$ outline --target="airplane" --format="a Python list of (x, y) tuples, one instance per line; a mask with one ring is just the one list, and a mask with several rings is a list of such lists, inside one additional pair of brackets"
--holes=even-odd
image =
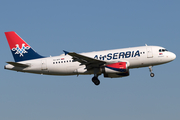
[(151, 77), (154, 77), (154, 73), (152, 71), (152, 67), (158, 65), (164, 64), (172, 61), (176, 58), (175, 54), (162, 47), (158, 46), (149, 46), (147, 45), (138, 47), (134, 47), (119, 49), (99, 51), (85, 53), (81, 53), (69, 52), (64, 50), (64, 54), (57, 56), (51, 57), (46, 57), (42, 56), (32, 49), (32, 47), (25, 42), (16, 32), (12, 31), (8, 32), (5, 32), (5, 35), (9, 44), (10, 49), (13, 55), (15, 62), (6, 62), (9, 63), (3, 67), (6, 69), (16, 71), (31, 73), (46, 75), (60, 75), (58, 76), (65, 75), (88, 75), (93, 74), (92, 81), (95, 85), (99, 85), (100, 83), (98, 76), (103, 74), (105, 78), (119, 78), (129, 76), (129, 69), (145, 67), (149, 67)]

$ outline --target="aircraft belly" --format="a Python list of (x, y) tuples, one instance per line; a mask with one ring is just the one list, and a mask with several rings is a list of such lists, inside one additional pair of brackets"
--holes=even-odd
[(64, 63), (60, 64), (53, 64), (48, 66), (49, 75), (50, 74), (57, 75), (73, 75), (75, 74), (74, 70), (75, 72), (75, 69), (77, 69), (76, 65), (72, 64), (74, 63), (69, 63), (65, 64), (67, 63)]

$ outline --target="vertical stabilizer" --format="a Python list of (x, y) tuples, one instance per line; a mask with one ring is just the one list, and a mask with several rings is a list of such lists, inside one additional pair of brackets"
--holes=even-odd
[(13, 31), (9, 31), (11, 32), (5, 32), (5, 35), (7, 39), (9, 46), (14, 58), (15, 62), (17, 62), (21, 61), (35, 59), (42, 58), (44, 57), (40, 55), (31, 48), (31, 46), (30, 46), (18, 35)]

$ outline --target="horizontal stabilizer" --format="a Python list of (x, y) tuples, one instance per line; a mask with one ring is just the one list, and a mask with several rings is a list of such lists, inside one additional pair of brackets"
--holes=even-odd
[(23, 68), (28, 67), (31, 65), (29, 65), (20, 63), (14, 62), (5, 62), (12, 65), (16, 67), (25, 67)]

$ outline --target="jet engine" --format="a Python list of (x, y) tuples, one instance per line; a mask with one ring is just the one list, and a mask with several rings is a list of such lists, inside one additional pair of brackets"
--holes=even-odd
[(115, 63), (109, 64), (107, 65), (102, 68), (102, 72), (104, 75), (104, 77), (108, 77), (113, 78), (122, 77), (129, 76), (129, 71), (128, 67), (127, 62), (117, 62), (119, 63)]

